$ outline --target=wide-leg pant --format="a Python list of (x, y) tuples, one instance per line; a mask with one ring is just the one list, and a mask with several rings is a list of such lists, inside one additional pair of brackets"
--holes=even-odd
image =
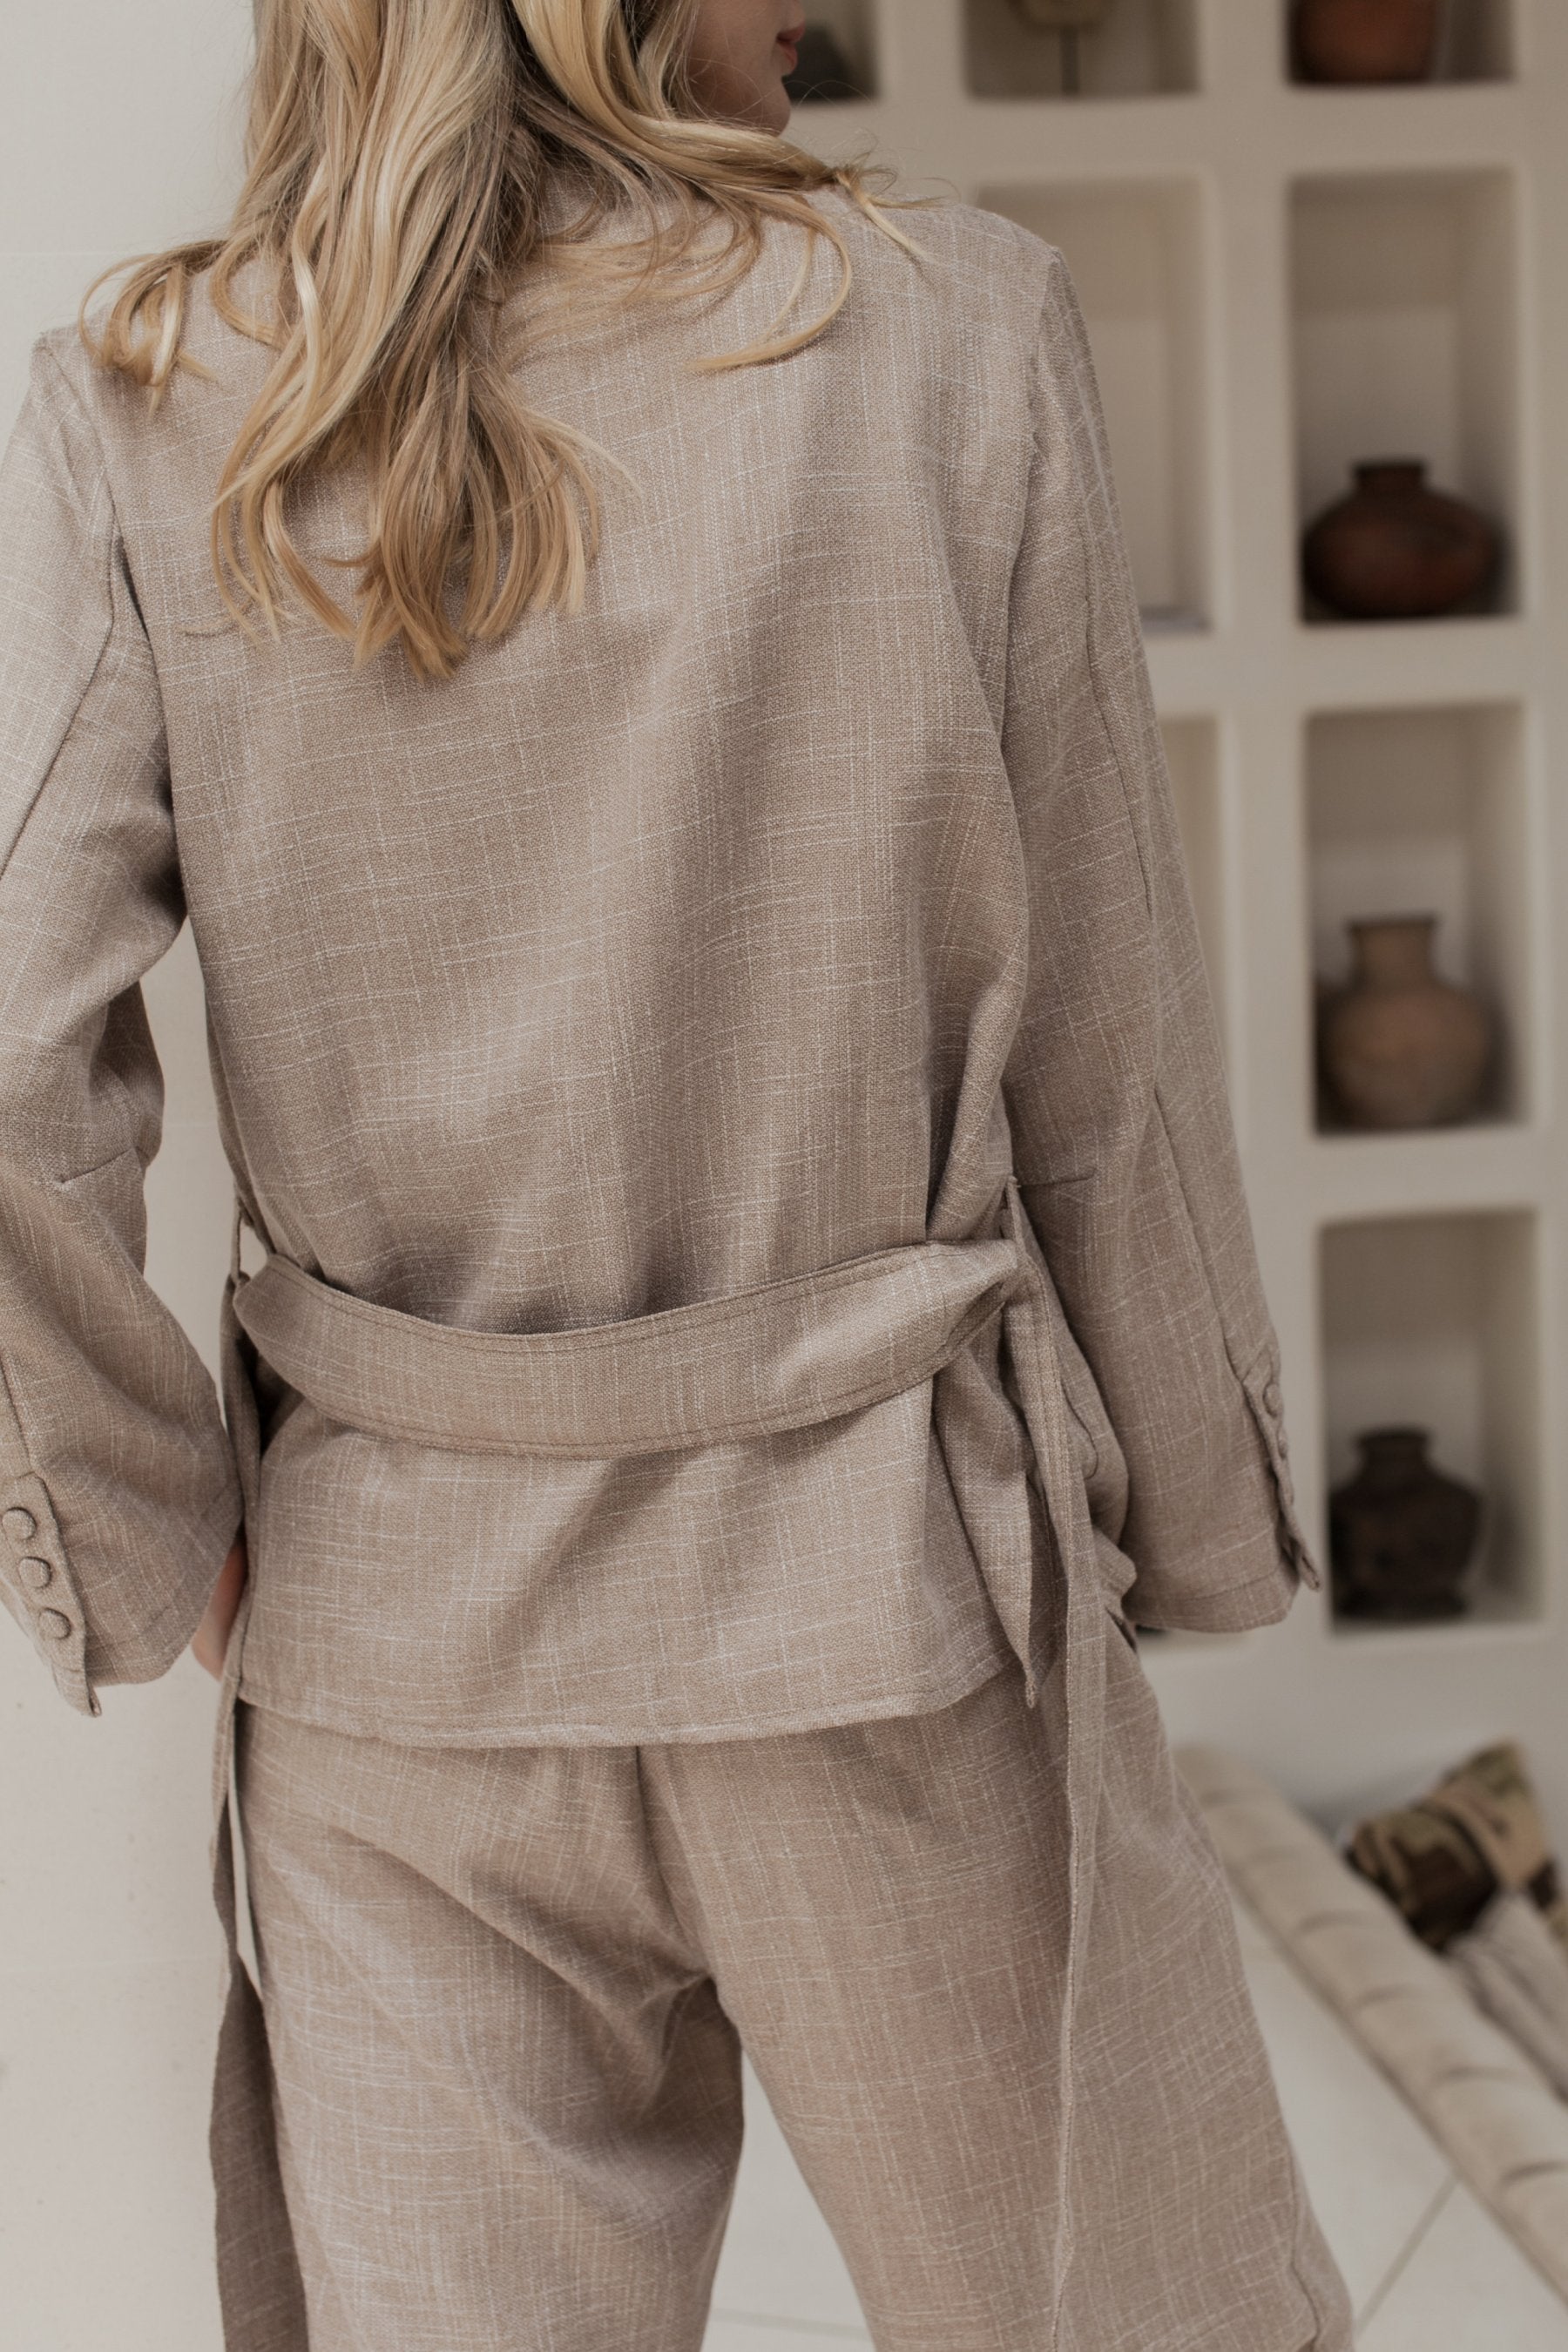
[[(1057, 2028), (1067, 1927), (1055, 1710), (1026, 1706), (1015, 1664), (942, 1711), (743, 1741), (627, 1747), (416, 1748), (331, 1731), (241, 1704), (236, 1762), (288, 2207), (304, 2274), (311, 2352), (698, 2352), (741, 2145), (743, 2044), (850, 2268), (879, 2352), (1049, 2352), (1058, 2098)], [(1070, 2261), (1055, 2352), (1348, 2352), (1350, 2300), (1305, 2196), (1246, 1988), (1221, 1865), (1170, 1759), (1153, 1694), (1130, 1641), (1107, 1613), (1107, 1738), (1088, 1971), (1079, 2006)]]

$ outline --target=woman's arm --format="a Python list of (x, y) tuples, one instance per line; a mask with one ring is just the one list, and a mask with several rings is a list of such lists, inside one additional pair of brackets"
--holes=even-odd
[(1017, 808), (1030, 905), (1028, 999), (1005, 1077), (1019, 1183), (1074, 1333), (1094, 1372), (1128, 1464), (1130, 1507), (1120, 1541), (1138, 1568), (1127, 1612), (1148, 1625), (1224, 1631), (1269, 1622), (1286, 1613), (1300, 1577), (1319, 1583), (1296, 1517), (1282, 1433), (1278, 1346), (1259, 1279), (1215, 1025), (1110, 472), (1104, 430), (1081, 313), (1060, 255), (1050, 254), (1036, 354), (1033, 459), (1025, 526), (1013, 576), (1004, 751)]
[(0, 469), (0, 1592), (72, 1706), (95, 1714), (94, 1684), (147, 1680), (165, 1671), (192, 1638), (236, 1535), (243, 1506), (214, 1385), (184, 1331), (145, 1281), (144, 1171), (161, 1142), (163, 1092), (140, 984), (184, 920), (158, 688), (93, 424), (45, 340), (36, 349), (29, 395)]

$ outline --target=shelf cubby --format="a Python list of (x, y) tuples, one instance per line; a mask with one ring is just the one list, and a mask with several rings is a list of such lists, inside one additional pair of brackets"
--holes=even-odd
[(1089, 330), (1131, 567), (1149, 628), (1198, 629), (1207, 625), (1210, 612), (1209, 481), (1205, 362), (1205, 281), (1202, 202), (1194, 181), (1152, 179), (1104, 183), (1026, 184), (983, 188), (975, 200), (1060, 247), (1068, 264)]
[[(1435, 960), (1441, 977), (1475, 990), (1497, 1021), (1498, 1053), (1478, 1120), (1521, 1120), (1531, 1113), (1532, 1032), (1530, 855), (1521, 712), (1512, 705), (1329, 712), (1311, 719), (1307, 730), (1307, 820), (1313, 971), (1316, 978), (1337, 985), (1350, 972), (1348, 922), (1360, 918), (1431, 912), (1438, 917)], [(1320, 1131), (1343, 1132), (1327, 1108), (1318, 1106)]]
[[(1509, 1209), (1366, 1219), (1328, 1226), (1321, 1235), (1321, 1303), (1328, 1483), (1334, 1487), (1357, 1469), (1356, 1433), (1395, 1424), (1429, 1430), (1433, 1465), (1480, 1489), (1484, 1514), (1478, 1553), (1466, 1580), (1469, 1610), (1440, 1625), (1450, 1637), (1472, 1624), (1534, 1619), (1542, 1610), (1540, 1359), (1536, 1217), (1529, 1211)], [(1359, 1639), (1409, 1629), (1335, 1614), (1334, 1632)]]
[[(800, 51), (796, 73), (789, 78), (787, 85), (795, 102), (811, 107), (847, 100), (876, 98), (879, 85), (873, 0), (812, 0), (806, 17), (808, 37)], [(813, 58), (819, 55), (815, 36), (828, 35), (834, 47), (831, 54), (842, 62), (838, 75), (818, 81)]]
[[(1486, 609), (1507, 612), (1519, 609), (1518, 566), (1510, 532), (1519, 510), (1514, 189), (1510, 173), (1486, 169), (1310, 177), (1296, 182), (1291, 195), (1291, 272), (1299, 518), (1302, 529), (1348, 489), (1357, 460), (1416, 457), (1427, 462), (1431, 485), (1473, 501), (1503, 528), (1504, 558)], [(1304, 618), (1331, 617), (1303, 606)]]
[[(1463, 83), (1510, 79), (1515, 70), (1512, 0), (1445, 0), (1439, 10), (1437, 37), (1428, 84)], [(1281, 0), (1282, 37), (1288, 75), (1313, 89), (1385, 88), (1389, 85), (1310, 83), (1299, 72), (1294, 33), (1300, 0)]]
[(1115, 0), (1099, 26), (1079, 33), (1076, 44), (1079, 86), (1075, 92), (1069, 80), (1075, 47), (1065, 47), (1058, 34), (1032, 26), (1010, 0), (964, 0), (963, 26), (966, 74), (971, 93), (980, 98), (1116, 99), (1194, 90), (1199, 84), (1196, 0)]

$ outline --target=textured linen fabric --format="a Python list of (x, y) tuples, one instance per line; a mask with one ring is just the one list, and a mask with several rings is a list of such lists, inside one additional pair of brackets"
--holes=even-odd
[(1102, 1612), (1110, 1730), (1081, 2036), (1081, 2115), (1070, 2189), (1075, 2257), (1063, 2284), (1049, 2226), (1061, 2100), (1052, 2027), (1060, 2001), (1067, 1918), (1052, 1789), (1065, 1766), (1052, 1714), (1025, 1706), (1016, 1662), (946, 1710), (752, 1741), (616, 1748), (420, 1748), (348, 1735), (241, 1706), (237, 1748), (258, 1961), (275, 2052), (283, 2175), (300, 2255), (311, 2352), (698, 2351), (740, 2147), (742, 2042), (848, 2264), (879, 2352), (1348, 2352), (1350, 2302), (1306, 2199), (1245, 1984), (1222, 1868), (1166, 1749), (1155, 1699), (1125, 1633)]
[[(698, 378), (683, 363), (763, 329), (787, 295), (802, 238), (778, 232), (742, 287), (696, 313), (619, 315), (524, 361), (531, 396), (605, 444), (639, 485), (605, 471), (605, 539), (582, 614), (535, 614), (440, 687), (419, 686), (394, 652), (366, 666), (308, 624), (258, 644), (223, 621), (206, 555), (211, 487), (266, 362), (195, 294), (192, 349), (212, 377), (180, 374), (159, 411), (60, 333), (44, 338), (0, 485), (0, 885), (1, 1487), (33, 1476), (52, 1499), (48, 1597), (12, 1573), (5, 1595), (70, 1698), (163, 1671), (191, 1634), (243, 1507), (231, 1442), (205, 1368), (142, 1278), (142, 1180), (162, 1111), (139, 982), (188, 915), (202, 961), (224, 1137), (240, 1192), (270, 1248), (355, 1298), (474, 1331), (548, 1332), (626, 1319), (982, 1227), (1014, 1167), (1083, 1359), (1070, 1370), (1103, 1433), (1098, 1522), (1131, 1564), (1131, 1613), (1146, 1623), (1241, 1628), (1284, 1613), (1304, 1561), (1280, 1448), (1277, 1350), (1258, 1281), (1080, 319), (1059, 256), (1001, 217), (954, 204), (899, 216), (928, 257), (914, 261), (832, 194), (857, 273), (846, 311), (789, 362)], [(264, 1411), (243, 1691), (259, 1703), (388, 1736), (620, 1738), (783, 1728), (942, 1704), (999, 1663), (987, 1579), (1022, 1554), (1028, 1448), (998, 1370), (995, 1325), (936, 1382), (783, 1438), (601, 1461), (480, 1458), (344, 1427), (254, 1366)], [(303, 503), (301, 540), (320, 558), (353, 551), (353, 484), (337, 480)], [(837, 275), (821, 250), (802, 300), (819, 308)]]
[[(1237, 1629), (1277, 1621), (1316, 1570), (1293, 1512), (1273, 1332), (1261, 1292), (1081, 320), (1059, 255), (999, 217), (953, 204), (906, 215), (918, 261), (831, 194), (857, 273), (832, 328), (788, 362), (704, 378), (686, 363), (767, 331), (797, 271), (799, 232), (770, 232), (758, 268), (700, 311), (619, 315), (522, 355), (529, 394), (630, 467), (604, 477), (605, 539), (583, 613), (534, 614), (437, 688), (301, 625), (258, 643), (222, 618), (206, 554), (211, 489), (266, 362), (196, 292), (187, 373), (157, 410), (62, 334), (44, 338), (0, 489), (0, 1558), (5, 1598), (71, 1705), (165, 1670), (190, 1637), (242, 1515), (252, 1571), (227, 1652), (214, 1750), (214, 1885), (231, 1954), (212, 2116), (220, 2271), (229, 2352), (304, 2352), (304, 2293), (279, 2145), (269, 2021), (238, 1959), (234, 1727), (241, 1700), (301, 1726), (454, 1757), (800, 1738), (948, 1709), (1014, 1664), (1061, 1769), (1040, 1782), (1064, 1921), (1044, 2021), (1061, 2104), (1040, 2214), (1054, 2294), (1094, 2269), (1093, 2241), (1067, 2266), (1074, 2182), (1096, 2166), (1096, 1936), (1110, 1928), (1096, 1851), (1119, 1729), (1104, 1685), (1108, 1623)], [(239, 1220), (221, 1316), (221, 1394), (144, 1279), (142, 1181), (163, 1112), (140, 982), (187, 918), (201, 958), (223, 1142), (265, 1264), (243, 1269)], [(339, 476), (301, 499), (300, 541), (323, 563), (355, 548), (354, 481)], [(937, 1265), (959, 1267), (940, 1347), (923, 1339)], [(991, 1312), (970, 1327), (960, 1292), (1000, 1262)], [(837, 275), (819, 251), (803, 300), (826, 299)]]

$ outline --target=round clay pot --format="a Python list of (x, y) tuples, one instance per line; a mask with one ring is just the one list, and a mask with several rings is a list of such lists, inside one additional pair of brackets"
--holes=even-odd
[(1436, 916), (1420, 915), (1352, 921), (1353, 969), (1350, 984), (1322, 999), (1319, 1016), (1321, 1063), (1333, 1107), (1352, 1127), (1371, 1129), (1416, 1129), (1459, 1120), (1476, 1108), (1491, 1061), (1492, 1024), (1473, 993), (1441, 980), (1432, 966)]
[(1500, 552), (1500, 534), (1489, 520), (1467, 502), (1426, 487), (1425, 462), (1404, 458), (1363, 461), (1353, 466), (1354, 490), (1324, 511), (1305, 533), (1302, 564), (1308, 588), (1322, 604), (1344, 617), (1362, 619), (1422, 618), (1443, 614), (1477, 595), (1491, 579)]
[(1334, 1606), (1341, 1614), (1408, 1621), (1453, 1616), (1466, 1608), (1460, 1583), (1473, 1553), (1480, 1522), (1482, 1498), (1474, 1488), (1438, 1471), (1428, 1460), (1429, 1433), (1420, 1428), (1391, 1427), (1365, 1432), (1357, 1440), (1363, 1461), (1355, 1475), (1330, 1496), (1330, 1544)]
[(1383, 84), (1426, 79), (1432, 68), (1438, 23), (1438, 0), (1298, 0), (1294, 26), (1297, 72), (1306, 80), (1339, 84)]

